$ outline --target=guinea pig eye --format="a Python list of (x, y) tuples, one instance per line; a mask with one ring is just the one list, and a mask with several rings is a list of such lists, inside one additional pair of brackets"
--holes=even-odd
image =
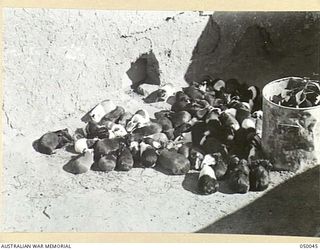
[(195, 161), (196, 159), (197, 158), (193, 156), (195, 155), (191, 155), (189, 156), (191, 161)]

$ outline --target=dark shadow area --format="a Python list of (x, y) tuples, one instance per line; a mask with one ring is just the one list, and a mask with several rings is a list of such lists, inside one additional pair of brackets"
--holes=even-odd
[(90, 170), (98, 172), (104, 172), (102, 171), (101, 171), (97, 163), (95, 162), (94, 162), (91, 167)]
[(154, 167), (154, 171), (155, 170), (163, 174), (168, 175), (174, 175), (168, 170), (164, 169), (157, 165)]
[(186, 174), (184, 179), (182, 183), (182, 187), (186, 190), (194, 194), (199, 194), (197, 185), (198, 181), (199, 173), (193, 172), (195, 173), (188, 173)]
[(80, 154), (81, 155), (71, 156), (71, 159), (63, 166), (63, 170), (69, 173), (75, 174), (74, 173), (74, 169), (73, 171), (72, 163), (79, 158), (83, 156)]
[(78, 154), (74, 149), (74, 145), (66, 145), (65, 150), (70, 153), (74, 154)]
[(82, 122), (87, 123), (91, 120), (91, 118), (89, 114), (90, 114), (90, 113), (98, 104), (95, 106), (84, 115), (81, 119)]
[[(172, 172), (168, 170), (163, 168), (164, 167), (160, 167), (157, 163), (153, 169), (154, 169), (154, 170), (166, 175), (171, 176), (177, 175), (178, 174), (173, 174)], [(183, 175), (182, 173), (181, 175)]]
[(245, 82), (262, 87), (267, 83), (273, 80), (289, 76), (304, 76), (314, 78), (319, 78), (320, 69), (319, 58), (320, 20), (319, 13), (301, 12), (215, 12), (210, 17), (193, 50), (191, 58), (191, 62), (185, 74), (184, 78), (189, 84), (195, 81), (200, 81), (209, 75), (214, 79), (219, 78), (225, 80), (236, 78), (241, 82)]
[(202, 67), (205, 65), (205, 61), (211, 56), (209, 55), (214, 55), (215, 51), (219, 45), (221, 39), (220, 34), (221, 33), (219, 25), (215, 22), (212, 16), (210, 16), (208, 21), (197, 42), (192, 52), (191, 62), (186, 72), (184, 77), (187, 83), (191, 84), (194, 81), (201, 81), (205, 75), (209, 75), (209, 72), (204, 72)]
[(313, 236), (317, 234), (320, 218), (319, 176), (319, 165), (301, 174), (296, 176), (281, 184), (250, 204), (232, 214), (225, 217), (202, 229), (196, 232), (201, 233), (237, 234), (277, 235), (296, 236)]
[(38, 149), (38, 147), (39, 139), (38, 139), (34, 141), (33, 140), (32, 147), (33, 147), (35, 151), (40, 153)]
[(234, 192), (230, 189), (229, 184), (227, 180), (223, 181), (219, 181), (219, 187), (218, 192), (226, 194), (233, 194), (236, 192)]
[(220, 42), (221, 36), (219, 35), (221, 32), (219, 25), (214, 20), (214, 19), (210, 16), (206, 26), (202, 32), (192, 53), (192, 57), (191, 60), (198, 60), (202, 58), (200, 57), (208, 56), (214, 53), (218, 46)]
[(129, 78), (132, 82), (132, 88), (134, 89), (136, 88), (143, 83), (145, 83), (155, 85), (160, 85), (160, 82), (159, 63), (157, 59), (152, 51), (147, 52), (149, 53), (145, 53), (140, 56), (135, 62), (131, 63), (131, 65), (130, 69), (126, 72)]

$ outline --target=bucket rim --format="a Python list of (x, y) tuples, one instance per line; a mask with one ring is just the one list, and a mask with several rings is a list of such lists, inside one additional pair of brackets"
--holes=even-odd
[(262, 92), (262, 96), (264, 100), (265, 100), (269, 103), (280, 108), (291, 110), (299, 110), (303, 111), (306, 110), (310, 110), (320, 108), (320, 104), (315, 106), (310, 107), (300, 108), (288, 107), (277, 104), (273, 102), (266, 98), (265, 94), (266, 88), (267, 87), (278, 82), (279, 82), (290, 79), (290, 78), (297, 79), (304, 79), (301, 77), (297, 77), (293, 76), (291, 77), (286, 77), (278, 79), (276, 79), (268, 83), (263, 87)]

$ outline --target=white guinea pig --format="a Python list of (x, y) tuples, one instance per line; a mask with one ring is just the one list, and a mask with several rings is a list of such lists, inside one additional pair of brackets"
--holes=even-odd
[[(79, 153), (83, 153), (87, 151), (88, 151), (92, 150), (88, 148), (88, 146), (87, 139), (85, 138), (81, 138), (79, 139), (75, 142), (74, 147), (75, 152)], [(95, 139), (93, 140), (97, 140), (99, 139)]]

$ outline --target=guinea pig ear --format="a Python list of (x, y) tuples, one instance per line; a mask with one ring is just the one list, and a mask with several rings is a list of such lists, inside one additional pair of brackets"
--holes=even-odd
[(72, 142), (73, 140), (72, 136), (68, 133), (68, 129), (66, 128), (67, 129), (59, 130), (54, 132), (60, 139), (61, 140), (65, 141), (66, 142)]
[(258, 87), (256, 86), (250, 86), (249, 88), (248, 86), (248, 91), (249, 91), (251, 95), (251, 99), (254, 100), (255, 100), (258, 95), (259, 95), (260, 91)]
[(70, 142), (73, 141), (73, 138), (70, 134), (67, 128), (61, 131), (63, 131), (63, 137), (68, 139)]

